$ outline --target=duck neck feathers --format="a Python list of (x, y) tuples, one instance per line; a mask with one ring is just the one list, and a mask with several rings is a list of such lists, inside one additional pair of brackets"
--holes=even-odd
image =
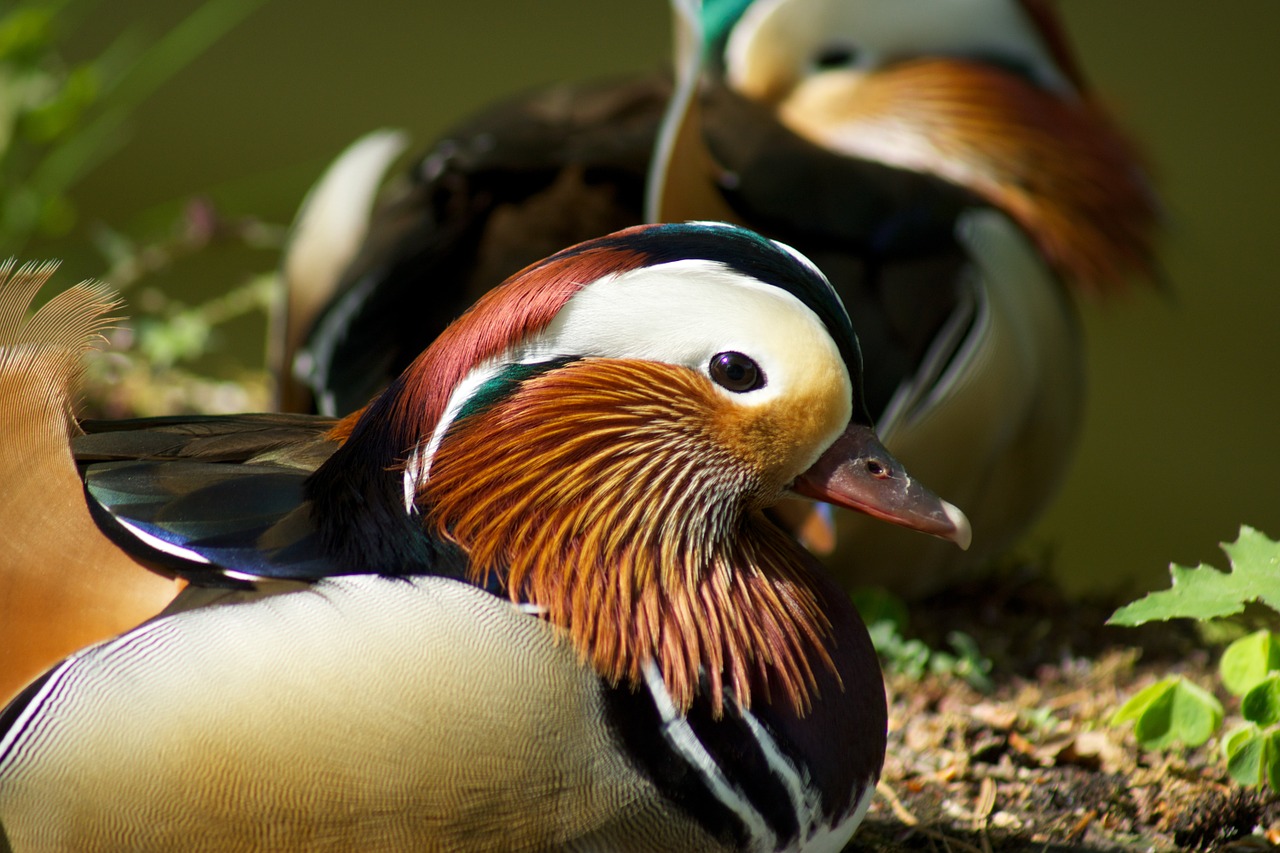
[[(640, 686), (646, 661), (655, 661), (677, 708), (684, 712), (704, 689), (718, 717), (728, 692), (745, 709), (757, 698), (788, 703), (802, 714), (811, 703), (816, 668), (830, 669), (830, 630), (822, 597), (809, 581), (810, 560), (794, 541), (762, 516), (763, 505), (746, 496), (762, 493), (749, 464), (733, 455), (710, 383), (689, 371), (646, 361), (584, 359), (521, 381), (520, 390), (478, 413), (460, 418), (440, 443), (418, 498), (431, 529), (468, 552), (470, 580), (482, 584), (496, 576), (512, 600), (529, 603), (564, 633), (580, 654), (609, 682)], [(544, 417), (553, 406), (559, 417)]]

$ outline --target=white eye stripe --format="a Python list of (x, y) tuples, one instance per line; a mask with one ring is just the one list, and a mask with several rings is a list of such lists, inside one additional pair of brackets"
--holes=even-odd
[[(835, 346), (820, 319), (794, 295), (744, 274), (720, 262), (701, 259), (686, 259), (630, 271), (589, 287), (574, 296), (547, 329), (537, 345), (543, 358), (569, 354), (642, 359), (682, 365), (708, 376), (711, 359), (720, 352), (737, 351), (756, 361), (765, 375), (783, 380), (789, 373), (783, 368), (795, 349), (826, 345), (835, 353)], [(782, 387), (770, 389), (768, 397), (781, 392)]]
[(770, 240), (774, 245), (785, 251), (793, 258), (810, 271), (825, 284), (828, 291), (839, 302), (838, 295), (834, 287), (826, 276), (811, 259), (790, 245), (776, 240)]
[(485, 384), (496, 378), (511, 364), (534, 364), (546, 359), (532, 353), (530, 347), (524, 344), (504, 351), (501, 355), (483, 361), (471, 369), (455, 387), (441, 417), (428, 440), (413, 449), (407, 461), (403, 477), (403, 488), (406, 511), (412, 513), (417, 490), (426, 482), (434, 455), (447, 430), (459, 414)]

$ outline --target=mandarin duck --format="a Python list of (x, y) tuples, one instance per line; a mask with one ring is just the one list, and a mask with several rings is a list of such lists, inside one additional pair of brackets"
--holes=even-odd
[[(1083, 343), (1070, 293), (1110, 294), (1131, 278), (1153, 276), (1157, 205), (1136, 150), (1089, 93), (1047, 0), (973, 0), (927, 3), (874, 0), (676, 0), (676, 76), (556, 87), (490, 109), (446, 135), (377, 206), (359, 252), (318, 279), (336, 291), (291, 365), (323, 411), (338, 413), (359, 407), (478, 295), (550, 248), (634, 222), (717, 219), (741, 223), (799, 248), (821, 267), (849, 307), (868, 359), (866, 401), (888, 446), (939, 491), (966, 509), (974, 524), (975, 547), (963, 555), (842, 512), (829, 564), (845, 584), (880, 583), (906, 594), (924, 594), (979, 570), (1026, 531), (1043, 511), (1064, 477), (1079, 430), (1084, 396)], [(374, 174), (393, 157), (385, 142), (375, 166), (367, 153), (346, 170)], [(301, 242), (289, 265), (303, 264), (311, 250)]]
[[(144, 419), (92, 425), (74, 443), (89, 513), (119, 550), (190, 583), (161, 617), (72, 655), (29, 685), (0, 715), (0, 838), (10, 850), (470, 849), (840, 850), (864, 815), (884, 757), (887, 708), (876, 657), (856, 610), (808, 552), (763, 513), (786, 495), (826, 500), (967, 546), (965, 516), (914, 481), (876, 439), (862, 398), (860, 349), (845, 309), (819, 270), (791, 248), (730, 225), (696, 224), (638, 226), (553, 254), (485, 295), (364, 409), (342, 420), (300, 415)], [(63, 345), (97, 322), (82, 309), (65, 324)]]

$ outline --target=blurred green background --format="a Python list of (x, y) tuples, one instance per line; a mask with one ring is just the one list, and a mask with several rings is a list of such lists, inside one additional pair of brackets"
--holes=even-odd
[[(1104, 304), (1084, 305), (1092, 386), (1084, 441), (1062, 497), (1024, 548), (1030, 553), (1051, 552), (1055, 570), (1071, 589), (1165, 586), (1167, 563), (1223, 562), (1216, 543), (1233, 539), (1241, 521), (1280, 538), (1280, 243), (1270, 219), (1280, 198), (1278, 89), (1280, 4), (1267, 0), (1211, 4), (1198, 0), (1063, 1), (1060, 9), (1088, 77), (1148, 151), (1169, 210), (1164, 259), (1171, 287), (1167, 293), (1143, 292)], [(533, 3), (268, 0), (247, 19), (170, 79), (133, 113), (121, 147), (76, 187), (71, 197), (80, 215), (72, 232), (27, 246), (23, 255), (64, 257), (63, 283), (104, 273), (104, 262), (89, 240), (96, 222), (132, 235), (163, 229), (192, 195), (208, 195), (227, 215), (248, 214), (284, 224), (328, 160), (358, 135), (380, 126), (410, 130), (417, 151), (453, 122), (493, 99), (544, 83), (662, 67), (668, 57), (668, 12), (661, 0), (620, 3), (550, 0)], [(116, 0), (66, 5), (64, 51), (70, 59), (94, 57), (126, 29), (159, 36), (200, 5), (192, 0)], [(173, 270), (162, 283), (172, 293), (211, 294), (273, 265), (272, 251), (243, 249), (207, 253)], [(261, 319), (235, 327), (214, 359), (261, 364)]]

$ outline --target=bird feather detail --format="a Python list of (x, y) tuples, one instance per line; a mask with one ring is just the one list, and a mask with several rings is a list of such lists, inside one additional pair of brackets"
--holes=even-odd
[[(1069, 283), (1098, 294), (1117, 288), (1129, 275), (1154, 276), (1153, 236), (1158, 215), (1156, 199), (1141, 170), (1139, 153), (1098, 106), (1086, 99), (1063, 99), (1003, 70), (976, 62), (952, 59), (922, 59), (883, 69), (873, 75), (830, 73), (811, 79), (787, 94), (779, 109), (782, 122), (801, 136), (844, 153), (934, 175), (968, 188), (1009, 213), (1029, 233)], [(857, 86), (858, 97), (848, 95)]]
[[(728, 694), (744, 709), (760, 694), (767, 701), (785, 701), (802, 714), (811, 704), (815, 665), (830, 669), (829, 630), (820, 595), (805, 576), (813, 558), (760, 514), (781, 492), (759, 450), (769, 439), (754, 435), (704, 377), (684, 368), (630, 360), (585, 359), (522, 381), (518, 390), (488, 408), (458, 419), (440, 443), (419, 498), (431, 525), (468, 551), (474, 581), (483, 582), (491, 572), (504, 582), (511, 599), (536, 604), (551, 623), (563, 628), (575, 648), (611, 683), (641, 684), (645, 662), (655, 661), (677, 708), (686, 711), (705, 684), (715, 715), (721, 714)], [(551, 406), (564, 415), (551, 421), (542, 416)]]

